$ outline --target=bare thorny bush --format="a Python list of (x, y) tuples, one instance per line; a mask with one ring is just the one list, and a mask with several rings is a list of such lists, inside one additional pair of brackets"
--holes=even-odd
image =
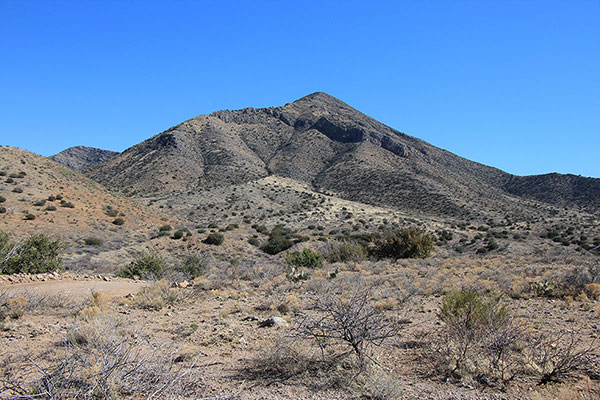
[(587, 370), (592, 363), (594, 343), (582, 344), (580, 335), (573, 331), (563, 331), (551, 333), (531, 333), (524, 322), (515, 319), (500, 297), (485, 297), (471, 290), (450, 292), (443, 300), (439, 316), (446, 325), (434, 346), (440, 358), (441, 371), (447, 378), (472, 379), (486, 385), (497, 383), (503, 385), (507, 384), (518, 376), (535, 376), (540, 384), (560, 381), (576, 372)]
[(348, 383), (354, 383), (355, 378), (364, 373), (368, 374), (371, 367), (377, 364), (376, 357), (373, 357), (376, 348), (383, 346), (387, 340), (399, 335), (405, 320), (400, 318), (400, 312), (391, 316), (376, 309), (372, 296), (373, 288), (362, 282), (354, 282), (330, 282), (314, 289), (309, 295), (309, 308), (297, 316), (298, 321), (286, 336), (281, 338), (273, 347), (254, 360), (248, 372), (277, 381), (286, 380), (294, 376), (307, 375), (317, 379), (316, 385), (321, 388), (344, 385)]
[(144, 339), (128, 340), (118, 319), (108, 314), (103, 314), (77, 322), (73, 328), (60, 345), (53, 360), (36, 360), (31, 356), (24, 353), (12, 356), (11, 361), (0, 375), (0, 398), (23, 399), (96, 399), (137, 398), (141, 395), (148, 399), (161, 399), (193, 394), (201, 381), (198, 369), (194, 364), (178, 364), (177, 353), (167, 344), (157, 346)]
[(401, 326), (399, 322), (376, 310), (372, 301), (370, 288), (362, 284), (358, 284), (347, 295), (342, 288), (334, 285), (329, 285), (311, 296), (311, 306), (308, 312), (304, 313), (294, 332), (298, 338), (311, 339), (320, 349), (323, 360), (330, 349), (332, 354), (335, 346), (341, 346), (343, 351), (339, 356), (350, 354), (356, 356), (361, 367), (370, 359), (370, 352), (373, 347), (381, 346), (386, 340), (399, 334)]
[(73, 300), (66, 296), (62, 295), (42, 295), (37, 293), (26, 291), (9, 292), (0, 290), (0, 325), (6, 318), (14, 319), (18, 319), (27, 313), (33, 313), (46, 312), (49, 310), (54, 310), (63, 311), (67, 309), (72, 310), (76, 309), (78, 305)]

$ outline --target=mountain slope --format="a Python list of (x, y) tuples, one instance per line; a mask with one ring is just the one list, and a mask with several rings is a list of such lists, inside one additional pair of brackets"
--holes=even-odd
[[(518, 178), (497, 169), (470, 161), (391, 128), (361, 113), (333, 96), (317, 92), (281, 107), (219, 111), (191, 119), (143, 142), (108, 160), (85, 170), (86, 174), (101, 183), (139, 197), (183, 195), (212, 187), (250, 181), (272, 175), (279, 175), (310, 183), (316, 190), (335, 193), (342, 198), (429, 214), (459, 216), (483, 216), (487, 211), (521, 213), (523, 208), (536, 206), (522, 201), (522, 197), (551, 202), (540, 190), (535, 196), (516, 184)], [(592, 180), (579, 200), (584, 202), (587, 191), (600, 187), (600, 180)], [(558, 196), (576, 182), (570, 182), (564, 188), (556, 187)], [(565, 202), (573, 205), (573, 199), (565, 195)]]
[(109, 159), (120, 153), (117, 152), (90, 147), (80, 146), (75, 146), (64, 150), (50, 157), (49, 158), (58, 163), (74, 170), (80, 170), (84, 168)]
[[(179, 221), (174, 218), (169, 218), (129, 199), (111, 192), (96, 182), (45, 157), (12, 147), (0, 147), (0, 195), (4, 200), (0, 200), (0, 230), (11, 233), (17, 237), (40, 233), (59, 238), (66, 244), (66, 266), (75, 265), (79, 262), (78, 268), (88, 268), (93, 266), (92, 259), (98, 259), (95, 263), (105, 269), (107, 265), (121, 262), (124, 256), (101, 259), (101, 253), (107, 253), (146, 242), (166, 220), (174, 225)], [(85, 238), (98, 238), (102, 244), (86, 246), (84, 242)], [(119, 225), (114, 223), (117, 218), (121, 218), (124, 222)]]

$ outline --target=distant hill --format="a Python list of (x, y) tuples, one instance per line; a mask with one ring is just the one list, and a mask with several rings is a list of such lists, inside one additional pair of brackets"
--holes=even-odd
[(119, 154), (118, 152), (90, 147), (80, 146), (74, 146), (60, 152), (48, 158), (71, 169), (77, 171), (89, 166), (109, 159)]
[(600, 179), (553, 174), (551, 178), (537, 177), (517, 177), (492, 167), (473, 162), (391, 128), (369, 117), (330, 95), (317, 92), (281, 107), (220, 111), (190, 119), (84, 171), (88, 176), (109, 187), (137, 197), (167, 196), (191, 194), (208, 188), (250, 181), (272, 175), (278, 175), (309, 183), (315, 190), (331, 193), (342, 198), (375, 205), (390, 206), (401, 210), (443, 216), (484, 217), (492, 210), (497, 213), (527, 213), (529, 209), (540, 208), (529, 200), (557, 205), (578, 206), (597, 212)]
[[(149, 210), (143, 205), (117, 194), (111, 192), (96, 182), (45, 157), (12, 147), (0, 147), (0, 198), (0, 230), (10, 233), (18, 237), (36, 233), (42, 233), (59, 238), (67, 245), (67, 265), (72, 265), (79, 259), (80, 268), (90, 267), (94, 264), (104, 266), (120, 262), (126, 253), (104, 259), (98, 259), (101, 255), (147, 241), (166, 220), (174, 224), (176, 219), (167, 217), (154, 210)], [(97, 238), (102, 245), (86, 246), (84, 241), (89, 238)]]

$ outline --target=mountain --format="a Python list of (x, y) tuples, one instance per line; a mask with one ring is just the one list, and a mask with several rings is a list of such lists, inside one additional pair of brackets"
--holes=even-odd
[(287, 177), (310, 184), (317, 191), (333, 194), (342, 198), (369, 204), (388, 206), (404, 211), (443, 216), (470, 217), (487, 217), (491, 211), (498, 214), (527, 214), (528, 210), (543, 208), (537, 202), (583, 207), (597, 212), (600, 180), (555, 174), (550, 177), (517, 177), (497, 169), (468, 160), (382, 124), (328, 94), (317, 92), (280, 107), (220, 111), (190, 119), (84, 171), (88, 176), (105, 185), (136, 197), (181, 196), (216, 187), (252, 181), (273, 175)]
[(100, 162), (105, 161), (119, 154), (118, 152), (90, 147), (80, 146), (75, 146), (64, 150), (48, 158), (71, 169), (77, 171)]

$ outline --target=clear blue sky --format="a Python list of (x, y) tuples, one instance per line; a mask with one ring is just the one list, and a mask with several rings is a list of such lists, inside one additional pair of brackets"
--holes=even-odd
[(388, 125), (470, 159), (522, 175), (557, 171), (600, 177), (600, 0), (513, 0), (313, 1), (91, 1), (87, 0), (57, 1), (0, 0), (0, 144), (17, 146), (46, 156), (79, 144), (121, 151), (189, 118), (217, 110), (282, 105), (315, 91), (325, 91)]

